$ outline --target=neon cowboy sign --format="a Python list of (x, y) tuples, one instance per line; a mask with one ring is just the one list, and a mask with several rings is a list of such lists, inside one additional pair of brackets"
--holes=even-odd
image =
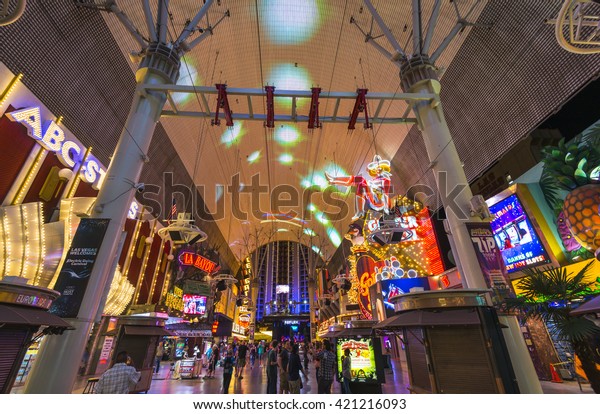
[(75, 140), (67, 138), (63, 129), (53, 121), (47, 122), (44, 126), (41, 117), (41, 112), (39, 107), (29, 107), (5, 114), (12, 121), (21, 123), (27, 128), (28, 134), (37, 141), (44, 148), (55, 153), (58, 157), (62, 164), (69, 168), (73, 168), (83, 162), (85, 162), (81, 170), (81, 179), (86, 182), (91, 184), (94, 189), (98, 190), (101, 186), (107, 171), (102, 164), (94, 157), (90, 155), (84, 160), (83, 159), (86, 149), (81, 143)]

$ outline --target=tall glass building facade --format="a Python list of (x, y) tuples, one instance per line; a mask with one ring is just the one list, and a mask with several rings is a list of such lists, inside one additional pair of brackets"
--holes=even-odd
[(309, 257), (314, 254), (311, 249), (297, 242), (289, 241), (280, 241), (267, 244), (259, 248), (256, 257), (256, 272), (259, 279), (259, 290), (257, 304), (257, 320), (261, 320), (265, 317), (271, 315), (297, 315), (309, 313), (308, 277), (309, 267)]

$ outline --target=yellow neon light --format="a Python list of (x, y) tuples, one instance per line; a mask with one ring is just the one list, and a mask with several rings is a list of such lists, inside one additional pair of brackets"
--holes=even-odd
[(164, 240), (161, 240), (161, 244), (159, 250), (159, 256), (156, 263), (152, 278), (152, 283), (151, 287), (146, 304), (151, 304), (152, 298), (153, 297), (157, 282), (157, 276), (165, 256), (163, 252), (164, 252)]
[(39, 203), (38, 215), (39, 219), (40, 243), (40, 250), (39, 254), (38, 265), (34, 281), (34, 285), (38, 285), (40, 283), (41, 277), (43, 273), (44, 267), (44, 260), (46, 252), (45, 237), (45, 228), (43, 224), (44, 218), (43, 203)]
[(8, 214), (6, 210), (4, 210), (3, 222), (5, 238), (5, 245), (6, 253), (4, 275), (11, 275), (12, 260), (11, 258), (12, 252), (9, 229), (9, 225)]
[(27, 174), (20, 186), (15, 197), (10, 205), (16, 205), (22, 203), (28, 191), (33, 180), (39, 171), (42, 161), (48, 151), (42, 147), (40, 147), (33, 164), (27, 173)]
[(27, 278), (27, 272), (30, 255), (29, 231), (29, 227), (27, 210), (26, 206), (21, 205), (20, 209), (22, 220), (23, 227), (22, 231), (23, 247), (23, 258), (20, 271), (18, 275), (22, 277)]
[(78, 169), (73, 179), (73, 181), (69, 190), (67, 194), (67, 198), (73, 198), (80, 182), (81, 181), (80, 176), (81, 172), (86, 161), (92, 150), (92, 147), (88, 147), (86, 151)]
[(13, 78), (9, 83), (7, 87), (0, 96), (0, 106), (1, 106), (6, 102), (8, 98), (14, 90), (23, 77), (23, 73), (20, 73), (14, 77)]

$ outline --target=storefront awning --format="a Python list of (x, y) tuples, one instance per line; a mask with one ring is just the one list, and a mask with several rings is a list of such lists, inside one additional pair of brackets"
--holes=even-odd
[(570, 313), (572, 315), (580, 315), (587, 314), (600, 313), (600, 296), (598, 296), (590, 300), (577, 308)]
[(328, 331), (324, 334), (322, 335), (318, 335), (322, 338), (332, 338), (336, 337), (337, 332), (333, 331)]
[(381, 332), (391, 332), (400, 330), (402, 327), (421, 326), (437, 326), (460, 325), (476, 325), (480, 324), (478, 313), (473, 309), (462, 309), (450, 309), (441, 311), (423, 310), (416, 310), (400, 313), (377, 324), (372, 328)]
[(11, 306), (0, 304), (0, 323), (10, 325), (46, 326), (70, 329), (74, 329), (69, 323), (57, 316), (48, 312), (45, 310), (37, 308), (20, 306)]
[(129, 335), (150, 336), (172, 336), (173, 333), (159, 326), (143, 326), (129, 325), (125, 325), (125, 334)]
[(335, 332), (334, 333), (334, 337), (338, 338), (353, 337), (367, 337), (372, 335), (372, 328), (368, 327), (370, 328), (348, 328), (341, 331)]

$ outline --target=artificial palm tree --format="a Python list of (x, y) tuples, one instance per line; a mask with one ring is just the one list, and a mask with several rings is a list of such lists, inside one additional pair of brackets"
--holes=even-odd
[(593, 280), (587, 279), (592, 263), (591, 262), (574, 275), (563, 268), (541, 269), (532, 269), (524, 271), (525, 277), (520, 280), (517, 285), (520, 290), (520, 297), (507, 299), (504, 304), (508, 310), (520, 311), (525, 318), (540, 318), (550, 326), (551, 333), (561, 339), (569, 342), (580, 361), (583, 369), (595, 393), (600, 393), (600, 372), (594, 359), (595, 350), (593, 344), (594, 335), (600, 335), (600, 329), (590, 320), (582, 316), (572, 316), (571, 313), (584, 297), (597, 293), (597, 289), (600, 285), (600, 278)]

